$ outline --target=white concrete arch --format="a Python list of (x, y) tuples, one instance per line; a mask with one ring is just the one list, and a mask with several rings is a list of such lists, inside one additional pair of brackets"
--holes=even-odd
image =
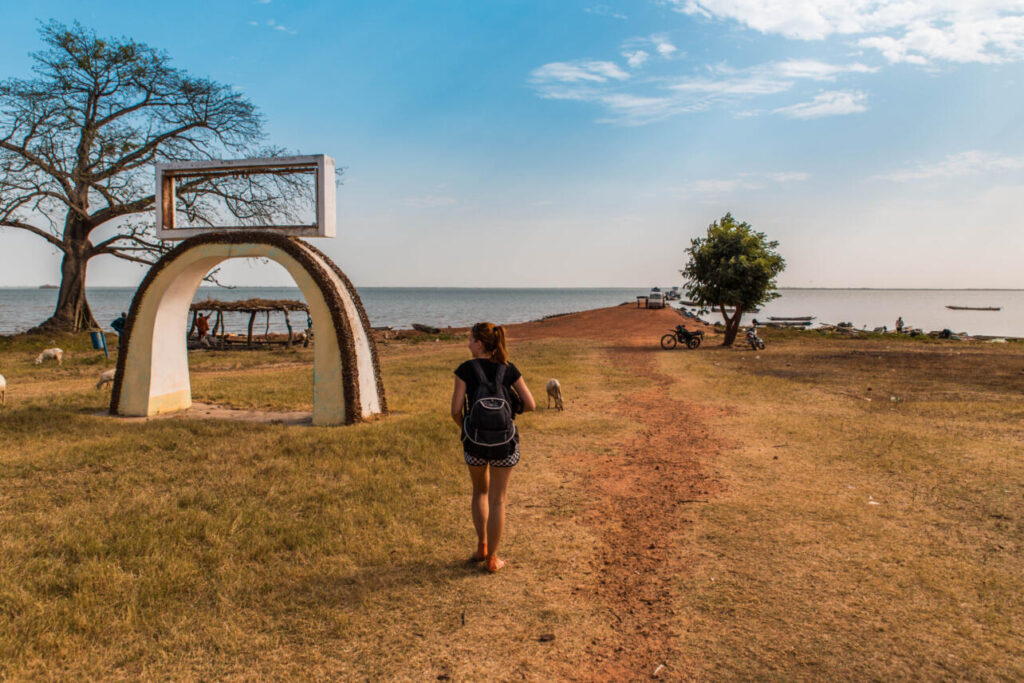
[(350, 424), (387, 411), (373, 338), (359, 300), (344, 274), (323, 254), (298, 239), (251, 231), (228, 235), (212, 234), (188, 239), (155, 265), (137, 292), (129, 314), (111, 400), (111, 413), (129, 416), (149, 416), (188, 409), (192, 403), (186, 344), (188, 309), (203, 277), (220, 263), (231, 258), (267, 258), (285, 267), (305, 296), (316, 335), (314, 351), (313, 425)]

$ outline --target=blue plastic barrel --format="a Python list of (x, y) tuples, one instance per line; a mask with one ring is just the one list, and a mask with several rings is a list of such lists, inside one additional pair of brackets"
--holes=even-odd
[(105, 357), (109, 358), (109, 354), (105, 337), (102, 331), (91, 331), (90, 334), (93, 347), (95, 349), (104, 351)]

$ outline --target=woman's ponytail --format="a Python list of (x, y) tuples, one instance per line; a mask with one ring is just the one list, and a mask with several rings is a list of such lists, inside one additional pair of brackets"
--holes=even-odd
[(497, 362), (508, 365), (509, 354), (506, 345), (504, 326), (494, 326), (495, 347), (492, 353), (492, 359)]
[(509, 355), (506, 343), (505, 331), (503, 326), (496, 326), (492, 323), (488, 322), (481, 322), (474, 325), (472, 329), (472, 334), (475, 339), (481, 342), (485, 350), (493, 361), (507, 365), (509, 360)]

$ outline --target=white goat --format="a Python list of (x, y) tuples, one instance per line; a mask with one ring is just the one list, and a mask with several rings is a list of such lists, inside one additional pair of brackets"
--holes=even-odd
[(47, 360), (57, 360), (58, 365), (62, 365), (62, 361), (64, 353), (62, 349), (54, 347), (52, 348), (46, 349), (39, 354), (35, 360), (34, 363), (38, 365)]
[(104, 385), (108, 384), (112, 384), (115, 378), (116, 370), (114, 369), (108, 369), (101, 374), (96, 384), (96, 389), (101, 389)]
[(546, 390), (548, 398), (548, 408), (550, 408), (552, 398), (554, 400), (557, 410), (564, 410), (563, 401), (560, 388), (560, 382), (556, 379), (550, 379), (546, 385)]
[(4, 377), (0, 374), (0, 405), (4, 405), (5, 401), (6, 385), (6, 381)]

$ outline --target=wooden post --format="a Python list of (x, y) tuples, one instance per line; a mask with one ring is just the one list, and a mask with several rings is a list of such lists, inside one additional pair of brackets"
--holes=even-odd
[(269, 336), (270, 318), (271, 312), (269, 309), (265, 312), (266, 314), (265, 339), (269, 344)]
[(252, 346), (252, 341), (253, 327), (256, 315), (256, 311), (252, 311), (250, 315), (248, 326), (248, 332), (247, 345), (250, 349)]
[(291, 349), (293, 342), (293, 332), (292, 327), (290, 323), (289, 312), (287, 308), (281, 310), (283, 311), (285, 318), (285, 322), (288, 332), (287, 348)]

